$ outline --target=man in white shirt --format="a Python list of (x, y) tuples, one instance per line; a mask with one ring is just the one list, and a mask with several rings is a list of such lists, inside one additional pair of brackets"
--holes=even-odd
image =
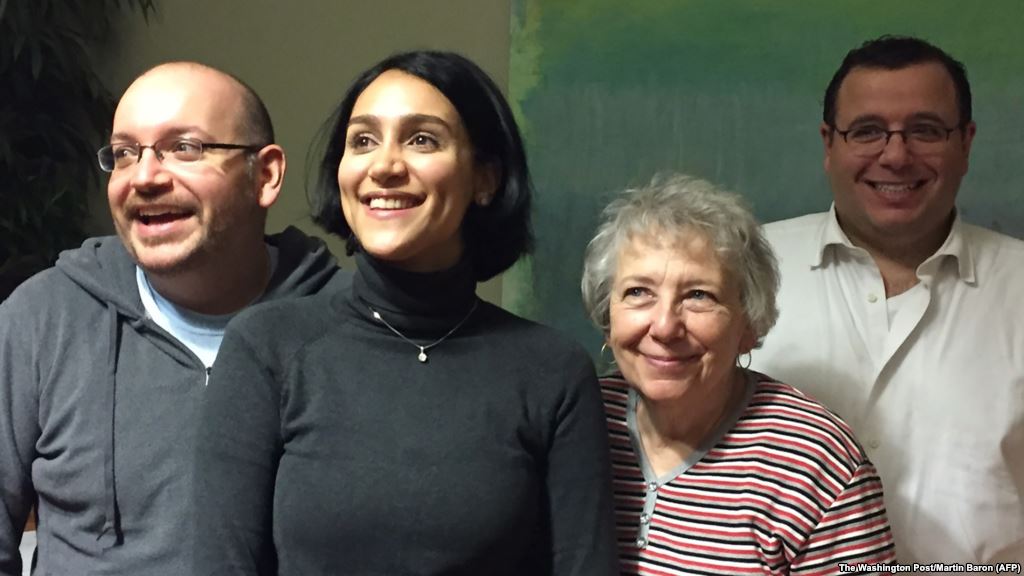
[(899, 563), (1024, 563), (1024, 313), (1019, 306), (1024, 289), (1024, 242), (961, 221), (954, 204), (976, 130), (971, 114), (970, 88), (963, 65), (938, 48), (916, 38), (882, 37), (849, 52), (826, 90), (821, 134), (824, 145), (824, 165), (835, 197), (832, 210), (766, 225), (767, 235), (779, 257), (782, 276), (779, 321), (753, 356), (753, 368), (799, 387), (826, 403), (853, 427), (881, 474)]

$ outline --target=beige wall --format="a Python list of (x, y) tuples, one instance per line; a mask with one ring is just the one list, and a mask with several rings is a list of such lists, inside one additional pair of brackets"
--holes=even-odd
[[(375, 0), (371, 1), (305, 0), (158, 0), (159, 14), (147, 25), (139, 14), (126, 15), (118, 45), (99, 58), (100, 71), (112, 92), (119, 95), (136, 75), (152, 65), (169, 60), (197, 60), (231, 72), (252, 85), (265, 101), (272, 115), (278, 140), (288, 153), (288, 169), (283, 193), (270, 213), (267, 230), (273, 232), (292, 224), (319, 236), (325, 236), (309, 220), (305, 196), (306, 154), (315, 133), (338, 102), (348, 84), (358, 73), (392, 52), (421, 48), (456, 50), (474, 60), (505, 90), (508, 80), (510, 0)], [(500, 279), (481, 286), (480, 295), (494, 302), (501, 301)], [(96, 201), (97, 227), (109, 229), (109, 215), (102, 201)], [(332, 249), (340, 258), (345, 252), (339, 240), (328, 238)], [(343, 267), (352, 268), (352, 262), (343, 262)]]

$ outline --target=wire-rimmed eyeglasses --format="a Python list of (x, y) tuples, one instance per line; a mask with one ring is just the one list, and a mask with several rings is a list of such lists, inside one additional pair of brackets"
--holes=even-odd
[(888, 144), (893, 135), (898, 134), (902, 137), (904, 144), (911, 153), (925, 155), (942, 151), (954, 131), (962, 129), (961, 125), (950, 127), (930, 122), (912, 124), (900, 130), (891, 130), (876, 124), (856, 125), (844, 131), (833, 125), (832, 130), (841, 136), (855, 154), (862, 156), (873, 156), (881, 153)]
[(100, 168), (107, 172), (126, 168), (138, 162), (145, 148), (151, 148), (159, 161), (171, 160), (178, 163), (192, 163), (201, 159), (205, 149), (237, 149), (255, 152), (261, 149), (263, 145), (252, 145), (221, 143), (207, 143), (193, 138), (166, 138), (157, 141), (150, 145), (143, 145), (139, 143), (116, 142), (99, 149), (97, 153)]

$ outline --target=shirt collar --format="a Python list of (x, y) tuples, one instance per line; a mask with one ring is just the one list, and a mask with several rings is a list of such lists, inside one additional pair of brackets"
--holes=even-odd
[(819, 231), (817, 244), (807, 246), (812, 252), (811, 266), (815, 268), (825, 265), (827, 252), (830, 246), (841, 246), (850, 249), (856, 249), (839, 225), (835, 211), (835, 207), (833, 202)]
[[(957, 261), (959, 278), (969, 284), (975, 284), (975, 262), (959, 212), (957, 212), (947, 238), (937, 251), (923, 262), (918, 268), (918, 275), (931, 275), (936, 273), (941, 262), (947, 257), (952, 257)], [(842, 247), (852, 250), (857, 249), (839, 225), (833, 203), (820, 229), (816, 243), (808, 245), (808, 259), (813, 269), (821, 267), (826, 264), (826, 256), (830, 246)]]

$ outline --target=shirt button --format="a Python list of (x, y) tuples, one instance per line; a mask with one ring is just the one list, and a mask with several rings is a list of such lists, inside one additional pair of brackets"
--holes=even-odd
[(868, 441), (868, 445), (870, 449), (875, 449), (879, 448), (880, 444), (880, 443), (877, 439), (873, 439)]
[(645, 513), (641, 514), (640, 519), (641, 524), (646, 525), (650, 523), (650, 515), (649, 515)]
[(874, 303), (878, 301), (878, 296), (873, 293), (869, 293), (867, 297), (867, 301), (870, 303)]
[(646, 539), (642, 538), (638, 538), (636, 541), (636, 545), (637, 547), (642, 549), (646, 547), (647, 541)]
[(653, 492), (657, 491), (657, 484), (654, 482), (648, 482), (647, 487), (648, 491)]

